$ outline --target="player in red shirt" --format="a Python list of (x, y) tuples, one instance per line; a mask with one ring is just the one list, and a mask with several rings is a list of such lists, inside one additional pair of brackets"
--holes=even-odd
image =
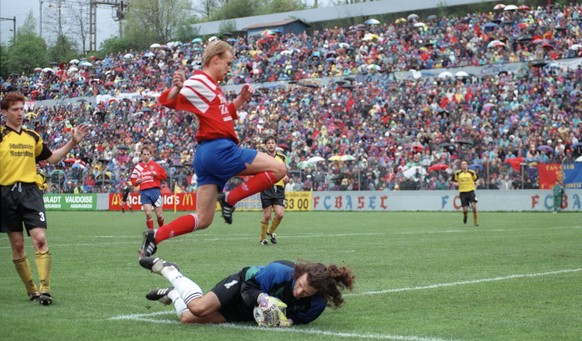
[[(189, 111), (197, 116), (199, 123), (196, 139), (198, 143), (194, 161), (194, 167), (198, 183), (196, 204), (197, 208), (195, 213), (182, 216), (154, 231), (146, 231), (141, 251), (141, 256), (149, 256), (156, 251), (158, 243), (172, 237), (206, 228), (212, 223), (217, 199), (222, 209), (222, 216), (228, 224), (232, 224), (232, 213), (237, 202), (253, 194), (258, 193), (272, 186), (285, 176), (287, 172), (285, 165), (266, 154), (252, 149), (240, 148), (238, 136), (235, 132), (233, 122), (237, 117), (237, 109), (244, 105), (253, 95), (254, 89), (248, 84), (243, 85), (238, 96), (232, 103), (228, 103), (218, 84), (229, 73), (234, 55), (232, 47), (224, 41), (217, 41), (208, 44), (202, 56), (203, 70), (194, 72), (188, 80), (180, 71), (175, 72), (172, 79), (173, 87), (164, 91), (159, 99), (161, 104), (172, 109)], [(227, 181), (235, 175), (248, 177), (246, 181), (228, 193), (221, 192)]]
[(146, 217), (146, 225), (149, 230), (153, 230), (154, 226), (152, 215), (152, 208), (156, 214), (158, 226), (164, 225), (163, 206), (161, 191), (161, 181), (166, 180), (167, 174), (164, 168), (152, 160), (152, 149), (148, 146), (143, 146), (141, 151), (142, 161), (136, 165), (131, 176), (131, 183), (135, 186), (139, 186), (140, 190), (140, 198)]

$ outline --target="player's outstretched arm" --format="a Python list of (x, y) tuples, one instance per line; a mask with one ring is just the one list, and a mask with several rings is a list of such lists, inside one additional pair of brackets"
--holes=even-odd
[(84, 124), (80, 124), (77, 128), (73, 129), (72, 139), (60, 148), (54, 151), (50, 157), (46, 160), (51, 164), (55, 164), (61, 160), (80, 142), (81, 142), (84, 137), (89, 131), (89, 127)]

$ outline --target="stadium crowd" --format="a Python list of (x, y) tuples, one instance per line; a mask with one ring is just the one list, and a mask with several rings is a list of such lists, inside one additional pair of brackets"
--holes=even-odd
[[(450, 189), (449, 176), (457, 166), (456, 160), (463, 158), (481, 175), (483, 188), (537, 188), (537, 163), (571, 162), (580, 155), (582, 69), (552, 65), (551, 60), (576, 57), (582, 52), (582, 6), (571, 6), (472, 14), (459, 18), (429, 18), (424, 22), (413, 16), (392, 23), (328, 29), (310, 34), (265, 34), (255, 38), (228, 38), (238, 52), (229, 79), (230, 84), (252, 82), (259, 89), (253, 99), (240, 114), (235, 127), (244, 145), (257, 147), (268, 134), (276, 134), (288, 157), (292, 178), (289, 190), (355, 190)], [(34, 75), (14, 75), (2, 83), (2, 92), (19, 89), (35, 100), (92, 96), (108, 98), (95, 105), (81, 99), (77, 102), (30, 109), (27, 125), (42, 133), (44, 139), (58, 145), (73, 126), (84, 121), (93, 127), (87, 141), (57, 168), (42, 165), (55, 191), (118, 191), (138, 159), (139, 146), (152, 141), (158, 148), (155, 159), (164, 162), (170, 170), (169, 177), (188, 191), (196, 187), (190, 173), (196, 124), (188, 114), (169, 111), (157, 104), (155, 94), (169, 85), (172, 73), (179, 67), (189, 71), (198, 67), (203, 42), (196, 38), (191, 44), (171, 43), (139, 53), (131, 51), (98, 59), (77, 61), (35, 71)], [(490, 76), (476, 76), (398, 80), (390, 76), (393, 72), (459, 66), (473, 66), (529, 60), (530, 66), (521, 74), (506, 72)], [(284, 85), (262, 87), (260, 82), (287, 81)], [(336, 77), (334, 82), (316, 82), (320, 77)], [(123, 97), (129, 93), (138, 93), (144, 96)]]

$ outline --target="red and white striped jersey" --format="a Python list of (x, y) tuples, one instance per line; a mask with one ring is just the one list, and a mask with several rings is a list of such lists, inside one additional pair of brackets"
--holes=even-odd
[(237, 145), (239, 140), (234, 128), (233, 120), (238, 118), (235, 107), (233, 103), (227, 103), (224, 95), (221, 89), (215, 80), (202, 71), (196, 70), (191, 77), (186, 80), (178, 96), (172, 100), (167, 99), (168, 94), (171, 89), (165, 90), (159, 98), (159, 101), (162, 105), (175, 110), (185, 110), (193, 113), (199, 118), (199, 128), (196, 135), (197, 142), (206, 140), (210, 140), (218, 138), (226, 138), (234, 140)]
[[(167, 174), (164, 168), (154, 161), (150, 160), (147, 164), (141, 162), (135, 166), (131, 176), (131, 181), (134, 186), (139, 186), (139, 190), (144, 190), (152, 188), (161, 188), (161, 181), (166, 180)], [(139, 185), (136, 180), (140, 178), (144, 181)], [(154, 177), (153, 172), (157, 173)]]

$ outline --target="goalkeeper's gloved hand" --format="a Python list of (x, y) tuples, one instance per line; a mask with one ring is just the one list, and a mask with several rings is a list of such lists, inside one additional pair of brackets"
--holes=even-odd
[(263, 323), (269, 326), (276, 326), (280, 325), (281, 320), (284, 320), (283, 325), (287, 326), (292, 325), (288, 321), (285, 315), (285, 309), (287, 306), (286, 304), (275, 297), (271, 297), (265, 293), (261, 293), (257, 299), (258, 307), (262, 310), (263, 314)]

